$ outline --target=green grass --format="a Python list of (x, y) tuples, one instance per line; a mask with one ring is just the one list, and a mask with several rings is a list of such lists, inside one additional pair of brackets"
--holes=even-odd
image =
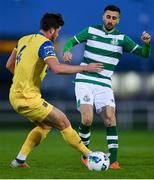
[[(80, 154), (65, 144), (62, 138), (58, 132), (54, 131), (50, 133), (47, 139), (37, 148), (32, 152), (28, 159), (28, 162), (32, 168), (28, 169), (11, 169), (9, 166), (10, 161), (15, 157), (18, 151), (26, 136), (27, 132), (25, 131), (10, 131), (12, 130), (2, 131), (1, 129), (0, 136), (0, 179), (46, 179), (110, 179), (128, 179), (141, 179), (143, 178), (150, 179), (154, 178), (154, 132), (139, 131), (127, 132), (119, 132), (119, 160), (123, 168), (119, 170), (109, 170), (105, 172), (96, 172), (87, 170), (80, 162)], [(92, 150), (101, 150), (105, 152), (107, 151), (105, 136), (104, 132), (99, 130), (97, 132), (96, 129), (93, 133), (91, 146)]]

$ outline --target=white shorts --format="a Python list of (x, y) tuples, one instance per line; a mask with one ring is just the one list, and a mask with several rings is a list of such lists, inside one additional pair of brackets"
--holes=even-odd
[(115, 108), (115, 102), (114, 98), (113, 91), (111, 88), (100, 86), (95, 84), (91, 84), (79, 82), (76, 82), (75, 85), (75, 92), (77, 105), (77, 109), (80, 110), (80, 105), (83, 104), (89, 104), (93, 106), (95, 106), (97, 114), (101, 112), (103, 107), (107, 106), (111, 106)]

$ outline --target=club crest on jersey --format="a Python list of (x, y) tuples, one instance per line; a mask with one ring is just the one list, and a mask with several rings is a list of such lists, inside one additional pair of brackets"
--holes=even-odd
[(83, 98), (83, 99), (85, 102), (89, 102), (90, 101), (90, 97), (87, 95), (86, 94)]
[(113, 45), (118, 45), (119, 44), (118, 39), (114, 38), (112, 38), (111, 43)]

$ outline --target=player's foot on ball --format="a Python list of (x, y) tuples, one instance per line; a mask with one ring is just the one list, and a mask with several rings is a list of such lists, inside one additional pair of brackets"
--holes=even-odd
[(81, 160), (82, 164), (86, 167), (88, 167), (88, 166), (87, 163), (88, 165), (88, 161), (87, 157), (83, 156), (81, 156)]
[(30, 168), (30, 167), (26, 162), (20, 163), (18, 163), (16, 159), (15, 159), (11, 162), (10, 167), (15, 168)]
[(111, 163), (109, 168), (112, 169), (121, 169), (119, 162), (116, 161), (114, 162), (112, 164)]

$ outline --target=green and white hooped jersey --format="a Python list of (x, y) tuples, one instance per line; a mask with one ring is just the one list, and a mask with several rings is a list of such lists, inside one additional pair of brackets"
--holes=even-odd
[(120, 58), (122, 55), (123, 51), (132, 53), (135, 50), (140, 46), (137, 44), (127, 36), (123, 34), (116, 30), (115, 29), (112, 33), (108, 33), (104, 31), (102, 25), (98, 25), (96, 26), (92, 26), (85, 29), (75, 36), (74, 35), (74, 39), (78, 42), (76, 43), (86, 42), (84, 52), (84, 56), (81, 65), (85, 65), (91, 63), (98, 63), (96, 62), (103, 63), (104, 67), (102, 71), (97, 73), (93, 73), (85, 72), (77, 73), (76, 77), (75, 82), (81, 82), (97, 84), (103, 86), (105, 86), (111, 88), (111, 77), (114, 71), (115, 67), (118, 63)]

